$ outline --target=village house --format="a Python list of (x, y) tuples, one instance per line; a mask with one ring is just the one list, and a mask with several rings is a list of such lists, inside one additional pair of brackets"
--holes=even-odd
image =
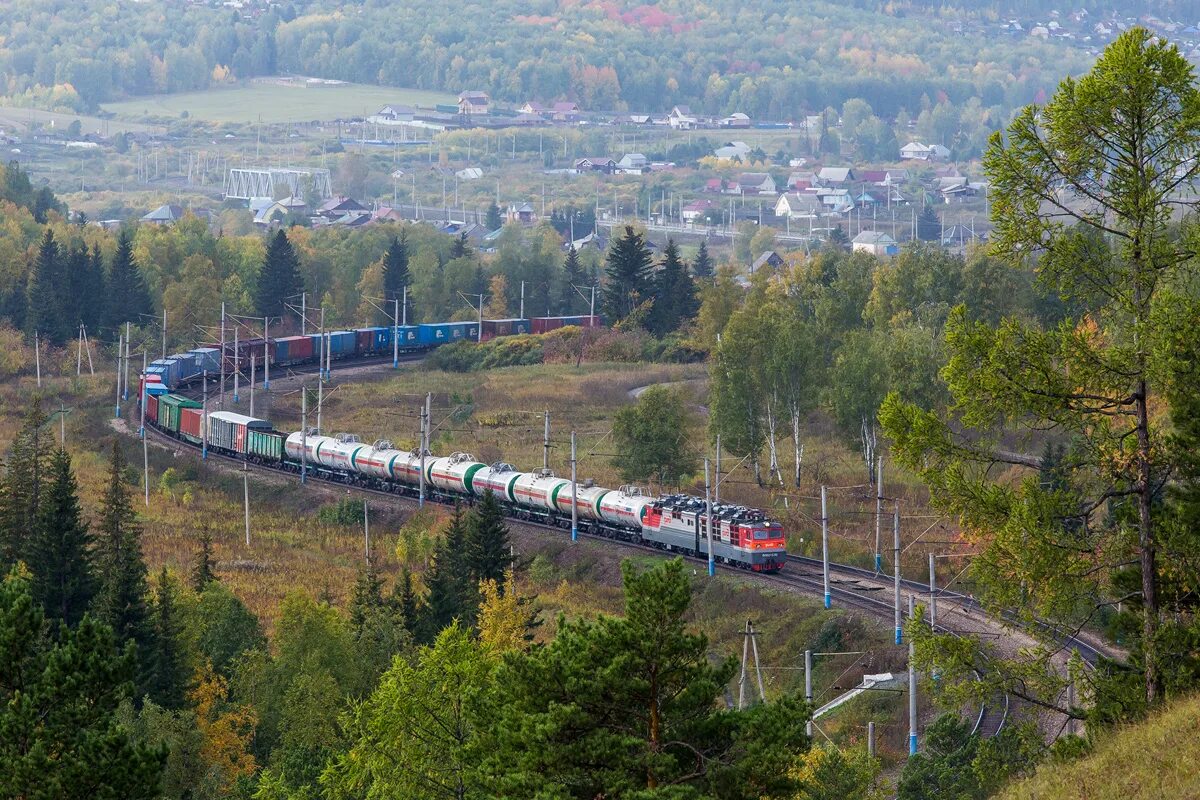
[(889, 256), (896, 255), (899, 250), (898, 244), (894, 238), (886, 232), (874, 231), (862, 231), (851, 242), (852, 251), (872, 254), (876, 256)]
[(487, 93), (475, 91), (467, 91), (459, 95), (458, 102), (458, 108), (459, 114), (468, 116), (479, 115), (487, 115), (489, 112), (489, 97)]
[(689, 106), (683, 105), (676, 105), (667, 117), (667, 122), (673, 129), (680, 130), (691, 130), (695, 128), (697, 124), (697, 119), (692, 114)]
[(148, 213), (141, 218), (141, 222), (151, 224), (163, 226), (172, 224), (183, 218), (184, 210), (181, 206), (172, 204), (165, 204)]
[(523, 203), (518, 205), (514, 204), (509, 207), (507, 215), (508, 221), (513, 221), (518, 222), (523, 225), (533, 224), (536, 220), (536, 216), (535, 211), (532, 205), (528, 203)]
[(703, 224), (710, 213), (719, 212), (720, 206), (717, 201), (708, 199), (702, 199), (693, 201), (687, 204), (682, 208), (681, 215), (682, 219), (685, 224), (690, 226), (698, 224)]
[(318, 224), (331, 224), (348, 217), (370, 216), (370, 210), (355, 199), (344, 196), (336, 196), (326, 201), (315, 210), (314, 221)]
[(401, 104), (387, 104), (373, 115), (366, 119), (373, 124), (399, 124), (412, 122), (415, 117), (415, 109), (409, 106)]
[(781, 256), (773, 250), (768, 250), (760, 254), (751, 265), (749, 271), (751, 276), (764, 267), (777, 270), (783, 266), (785, 262)]
[(777, 190), (774, 179), (767, 173), (743, 173), (738, 177), (737, 182), (740, 194), (744, 195), (775, 194)]
[(736, 112), (722, 119), (718, 123), (720, 127), (731, 128), (751, 128), (751, 120), (749, 116), (741, 112)]
[(466, 167), (455, 172), (454, 174), (457, 179), (464, 181), (477, 180), (483, 176), (483, 170), (478, 167)]
[(776, 202), (774, 212), (777, 217), (788, 219), (798, 219), (813, 218), (818, 216), (826, 210), (819, 198), (813, 193), (788, 192), (780, 196)]
[(752, 148), (744, 142), (740, 141), (728, 142), (714, 150), (714, 157), (723, 161), (748, 161)]
[(949, 149), (939, 144), (927, 145), (913, 141), (900, 148), (900, 155), (902, 160), (945, 161), (951, 156)]
[(855, 174), (852, 168), (846, 167), (823, 167), (817, 174), (817, 183), (824, 186), (835, 187), (847, 184), (856, 180)]
[(640, 174), (650, 171), (650, 162), (644, 154), (638, 153), (630, 153), (624, 155), (616, 164), (616, 171), (623, 174)]
[(573, 165), (578, 172), (596, 171), (608, 174), (614, 173), (617, 167), (617, 162), (611, 158), (607, 157), (585, 157), (576, 160)]

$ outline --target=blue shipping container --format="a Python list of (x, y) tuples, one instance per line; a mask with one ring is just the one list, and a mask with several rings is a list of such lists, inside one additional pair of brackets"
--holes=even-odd
[(402, 348), (416, 346), (421, 343), (419, 337), (419, 326), (405, 326), (403, 325), (396, 328), (399, 340), (399, 347)]
[(172, 354), (170, 358), (178, 361), (179, 367), (178, 377), (180, 382), (185, 382), (197, 376), (198, 372), (197, 362), (197, 358), (193, 355), (189, 353)]
[(354, 331), (335, 331), (328, 334), (328, 339), (331, 355), (335, 358), (341, 358), (353, 356), (356, 352), (356, 336)]
[(178, 361), (169, 357), (168, 359), (158, 359), (152, 362), (151, 366), (161, 368), (161, 373), (164, 384), (173, 390), (179, 383), (180, 365)]
[(478, 340), (479, 334), (479, 326), (477, 322), (457, 322), (445, 324), (449, 331), (451, 341), (460, 341), (467, 340), (474, 341)]
[(217, 348), (197, 348), (188, 352), (196, 356), (197, 360), (197, 368), (199, 372), (204, 372), (215, 373), (220, 371), (220, 362), (218, 356), (219, 352)]

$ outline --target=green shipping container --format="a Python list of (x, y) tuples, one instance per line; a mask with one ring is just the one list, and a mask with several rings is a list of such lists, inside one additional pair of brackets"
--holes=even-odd
[(283, 457), (284, 441), (283, 435), (277, 432), (249, 429), (248, 433), (247, 454), (268, 461), (281, 461)]
[(180, 410), (184, 408), (201, 408), (202, 404), (200, 402), (176, 395), (166, 395), (159, 398), (158, 405), (158, 425), (174, 433), (178, 433), (180, 425)]

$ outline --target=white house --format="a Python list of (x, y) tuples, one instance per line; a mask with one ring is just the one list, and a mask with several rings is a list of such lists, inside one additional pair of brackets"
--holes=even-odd
[(702, 199), (693, 201), (684, 206), (681, 213), (682, 218), (685, 224), (693, 225), (699, 222), (703, 222), (704, 217), (712, 211), (719, 210), (720, 206), (715, 200)]
[(846, 167), (825, 167), (818, 172), (817, 178), (820, 183), (827, 186), (834, 186), (844, 184), (855, 180), (855, 176), (852, 168)]
[(467, 91), (459, 95), (458, 101), (459, 113), (465, 115), (487, 115), (489, 112), (489, 94), (477, 91)]
[(733, 128), (750, 128), (751, 122), (749, 116), (741, 112), (736, 112), (722, 119), (719, 122), (720, 127)]
[(889, 256), (898, 254), (898, 245), (895, 239), (885, 232), (873, 231), (862, 231), (853, 239), (851, 244), (853, 252), (863, 252), (878, 256)]
[(689, 106), (683, 105), (674, 106), (667, 119), (669, 125), (673, 128), (679, 130), (690, 130), (696, 127), (697, 119), (692, 114)]
[(618, 172), (630, 174), (635, 173), (641, 173), (649, 171), (650, 163), (646, 156), (640, 153), (629, 153), (622, 156), (615, 166)]
[(747, 161), (752, 148), (744, 142), (740, 141), (727, 142), (714, 150), (714, 156), (719, 160), (733, 161), (734, 160)]
[(775, 194), (777, 190), (774, 179), (767, 173), (743, 173), (736, 179), (741, 194)]
[(468, 167), (455, 172), (455, 176), (460, 180), (467, 181), (479, 179), (483, 176), (483, 170), (478, 167)]
[(922, 143), (913, 141), (908, 143), (900, 148), (900, 155), (903, 160), (929, 160), (930, 156), (930, 148)]
[(817, 196), (811, 193), (788, 192), (779, 197), (775, 206), (775, 215), (782, 218), (797, 219), (812, 218), (820, 215), (824, 210), (823, 204)]

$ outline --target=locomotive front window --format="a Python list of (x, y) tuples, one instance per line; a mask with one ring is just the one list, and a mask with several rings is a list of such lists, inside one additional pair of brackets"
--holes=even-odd
[(757, 540), (764, 540), (772, 538), (772, 532), (768, 529), (754, 529), (754, 538)]

